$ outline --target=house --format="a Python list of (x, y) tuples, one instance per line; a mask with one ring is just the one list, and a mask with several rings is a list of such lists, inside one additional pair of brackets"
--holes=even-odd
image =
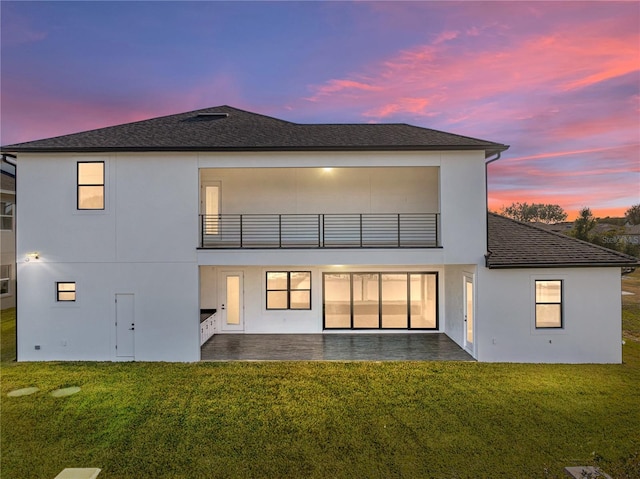
[(15, 200), (16, 196), (15, 191), (15, 169), (12, 164), (3, 162), (0, 171), (0, 289), (0, 310), (16, 307), (15, 263), (15, 233), (14, 210)]
[(637, 263), (636, 259), (492, 215), (486, 216), (486, 162), (496, 160), (508, 145), (402, 124), (297, 124), (226, 106), (221, 106), (96, 130), (2, 147), (2, 152), (18, 158), (17, 190), (22, 198), (17, 213), (18, 288), (29, 292), (18, 296), (18, 360), (94, 360), (199, 361), (201, 342), (213, 334), (277, 333), (366, 333), (445, 334), (479, 361), (584, 362), (621, 362), (620, 267)]

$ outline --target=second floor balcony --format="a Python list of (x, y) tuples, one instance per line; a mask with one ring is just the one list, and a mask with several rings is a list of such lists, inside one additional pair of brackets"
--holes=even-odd
[(211, 249), (316, 248), (436, 248), (441, 246), (439, 232), (440, 215), (436, 213), (373, 213), (323, 214), (232, 214), (200, 215), (200, 248)]

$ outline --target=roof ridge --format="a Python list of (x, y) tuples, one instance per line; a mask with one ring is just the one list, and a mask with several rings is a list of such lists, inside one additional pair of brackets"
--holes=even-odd
[(149, 121), (164, 119), (175, 116), (183, 115), (187, 113), (195, 113), (214, 108), (219, 108), (227, 105), (222, 105), (220, 106), (212, 107), (196, 110), (189, 112), (175, 113), (166, 115), (156, 116), (139, 120), (130, 121), (94, 128), (87, 130), (78, 131), (70, 133), (58, 135), (41, 139), (30, 140), (8, 145), (2, 145), (2, 148), (24, 145), (34, 142), (38, 142), (44, 140), (50, 140), (77, 135), (95, 132), (102, 130), (143, 123)]
[(585, 245), (599, 250), (605, 252), (619, 256), (623, 259), (632, 259), (636, 261), (640, 261), (639, 259), (633, 256), (592, 243), (577, 238), (553, 231), (551, 231), (533, 224), (523, 222), (492, 212), (488, 212), (488, 214), (510, 221), (514, 223), (540, 231), (560, 238), (564, 240), (579, 242)]
[[(379, 150), (426, 150), (430, 151), (453, 150), (483, 150), (485, 158), (507, 149), (508, 145), (467, 137), (452, 133), (400, 123), (298, 123), (225, 105), (210, 107), (133, 121), (47, 138), (0, 146), (1, 151), (18, 153), (74, 152), (141, 151), (313, 151), (356, 150), (360, 151)], [(214, 119), (197, 117), (216, 117), (215, 113), (226, 113), (227, 120), (221, 121), (204, 121)]]
[(225, 104), (226, 105), (220, 105), (215, 107), (211, 107), (200, 110), (198, 110), (191, 112), (185, 112), (182, 114), (191, 113), (195, 113), (199, 111), (215, 109), (216, 108), (227, 108), (236, 111), (248, 114), (253, 116), (257, 116), (270, 119), (279, 122), (286, 123), (292, 125), (302, 125), (297, 123), (271, 116), (242, 109)]

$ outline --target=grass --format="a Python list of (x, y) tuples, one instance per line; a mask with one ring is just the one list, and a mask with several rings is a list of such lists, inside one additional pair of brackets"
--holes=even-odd
[(633, 294), (630, 295), (622, 295), (622, 306), (623, 338), (640, 341), (640, 268), (637, 268), (633, 273), (623, 276), (622, 283), (622, 290)]
[[(100, 479), (117, 478), (402, 478), (561, 478), (566, 465), (597, 465), (617, 479), (640, 477), (640, 342), (628, 335), (622, 365), (552, 365), (461, 363), (456, 362), (346, 363), (298, 362), (266, 363), (7, 363), (4, 347), (16, 347), (2, 337), (1, 478), (52, 478), (65, 467), (102, 467)], [(624, 297), (624, 327), (636, 328), (640, 319), (639, 295)], [(10, 390), (37, 385), (41, 392), (24, 397), (6, 397)], [(72, 386), (82, 387), (78, 394), (61, 398), (51, 397), (51, 391)]]
[(14, 308), (4, 310), (0, 310), (0, 361), (4, 362), (11, 361), (16, 359), (16, 309)]

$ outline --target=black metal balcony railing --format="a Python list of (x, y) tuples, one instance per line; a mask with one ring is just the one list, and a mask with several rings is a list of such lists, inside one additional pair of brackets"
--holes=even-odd
[(366, 248), (431, 248), (439, 246), (439, 213), (392, 213), (390, 214), (236, 214), (200, 215), (200, 248), (206, 248)]

